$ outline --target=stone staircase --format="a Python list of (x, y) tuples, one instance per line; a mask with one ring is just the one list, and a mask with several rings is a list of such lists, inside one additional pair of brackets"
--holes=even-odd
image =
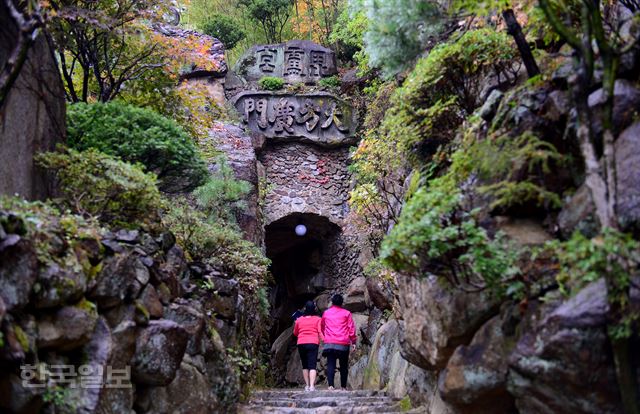
[(248, 402), (239, 409), (239, 414), (260, 414), (264, 413), (283, 414), (301, 414), (305, 413), (324, 414), (357, 414), (380, 413), (400, 413), (405, 412), (401, 407), (400, 400), (387, 396), (384, 392), (359, 390), (355, 391), (350, 391), (319, 389), (313, 392), (305, 392), (299, 389), (272, 389), (254, 392)]

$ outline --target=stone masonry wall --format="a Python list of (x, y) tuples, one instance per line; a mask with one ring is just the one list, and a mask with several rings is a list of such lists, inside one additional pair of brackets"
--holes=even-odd
[(327, 217), (336, 224), (341, 225), (345, 218), (348, 207), (347, 203), (349, 187), (348, 158), (348, 148), (333, 149), (329, 150), (313, 146), (297, 143), (269, 145), (260, 156), (260, 160), (265, 168), (267, 182), (269, 186), (266, 197), (265, 210), (265, 225), (292, 213), (312, 213)]

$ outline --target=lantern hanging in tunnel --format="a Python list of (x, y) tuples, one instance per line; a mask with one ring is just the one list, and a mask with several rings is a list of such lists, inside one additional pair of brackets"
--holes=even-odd
[(303, 224), (298, 224), (297, 226), (296, 224), (295, 231), (296, 235), (300, 236), (304, 236), (305, 235), (307, 231), (307, 227)]

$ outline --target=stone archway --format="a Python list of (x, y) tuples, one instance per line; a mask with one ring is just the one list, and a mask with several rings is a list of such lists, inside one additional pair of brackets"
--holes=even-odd
[[(340, 249), (342, 234), (340, 227), (333, 223), (326, 217), (311, 213), (292, 213), (266, 226), (265, 231), (265, 240), (266, 254), (272, 261), (271, 270), (274, 277), (274, 284), (270, 291), (273, 325), (271, 335), (272, 342), (281, 333), (292, 324), (291, 314), (307, 301), (315, 298), (320, 294), (333, 288), (339, 275), (335, 268), (335, 250)], [(306, 228), (306, 234), (300, 236), (295, 233), (295, 227), (302, 223)]]

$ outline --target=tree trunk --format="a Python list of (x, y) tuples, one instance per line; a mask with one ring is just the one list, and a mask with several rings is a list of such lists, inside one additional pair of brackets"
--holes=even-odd
[(530, 47), (522, 31), (522, 28), (518, 22), (512, 9), (506, 9), (501, 12), (507, 26), (507, 33), (513, 37), (515, 41), (522, 59), (527, 71), (528, 77), (531, 78), (539, 74), (540, 71), (533, 55)]

